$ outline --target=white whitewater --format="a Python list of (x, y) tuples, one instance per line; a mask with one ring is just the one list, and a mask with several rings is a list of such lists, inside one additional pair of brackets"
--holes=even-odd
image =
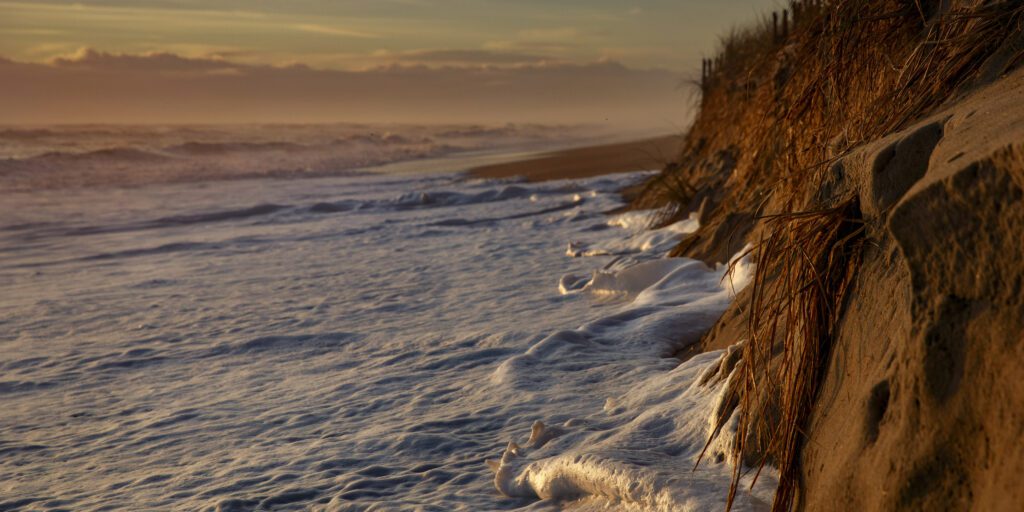
[[(603, 215), (620, 203), (616, 191), (637, 175), (537, 184), (463, 180), (458, 175), (403, 176), (369, 174), (325, 179), (194, 183), (127, 189), (73, 189), (8, 195), (0, 210), (0, 510), (714, 510), (723, 507), (732, 469), (723, 455), (727, 431), (693, 472), (730, 374), (719, 353), (702, 354), (682, 364), (664, 356), (699, 338), (749, 278), (750, 264), (738, 260), (731, 275), (692, 260), (660, 257), (680, 236), (698, 227), (695, 218), (650, 233), (645, 214)], [(766, 508), (776, 481), (769, 470), (752, 491), (743, 486), (736, 510)], [(592, 257), (565, 257), (570, 242)]]
[[(603, 407), (582, 418), (572, 418), (556, 426), (535, 422), (529, 439), (522, 445), (510, 441), (500, 459), (488, 462), (495, 473), (495, 486), (505, 495), (565, 502), (574, 499), (573, 510), (631, 509), (636, 510), (692, 511), (723, 509), (731, 477), (728, 445), (733, 439), (729, 427), (714, 440), (699, 468), (695, 468), (719, 416), (732, 370), (721, 351), (701, 354), (671, 370), (644, 375), (630, 374), (629, 367), (644, 367), (677, 347), (697, 341), (729, 303), (733, 294), (747, 284), (752, 270), (746, 260), (735, 261), (730, 272), (726, 267), (713, 271), (690, 259), (659, 259), (636, 264), (617, 272), (598, 271), (582, 290), (597, 294), (635, 297), (617, 312), (572, 331), (556, 333), (531, 347), (524, 355), (509, 359), (498, 368), (494, 378), (504, 382), (511, 379), (538, 380), (549, 374), (567, 380), (558, 370), (547, 370), (548, 365), (558, 368), (566, 357), (585, 364), (587, 372), (602, 373), (617, 386), (628, 385), (622, 393), (608, 397)], [(741, 493), (733, 510), (759, 510), (769, 508), (778, 478), (770, 471), (763, 473), (752, 493)]]

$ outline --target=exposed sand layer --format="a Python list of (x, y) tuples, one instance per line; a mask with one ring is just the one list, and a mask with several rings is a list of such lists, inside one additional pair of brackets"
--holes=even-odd
[(678, 152), (681, 139), (677, 134), (635, 141), (575, 148), (548, 153), (537, 157), (516, 161), (482, 166), (469, 170), (471, 175), (483, 178), (503, 178), (520, 176), (531, 182), (558, 179), (574, 179), (623, 172), (659, 169), (665, 166)]
[(868, 146), (844, 160), (839, 177), (859, 195), (872, 240), (839, 332), (817, 410), (813, 416), (804, 455), (805, 503), (808, 510), (844, 502), (843, 508), (863, 510), (1018, 510), (1024, 498), (1019, 476), (1024, 472), (1024, 299), (1021, 288), (1024, 281), (1024, 151), (1024, 73), (1020, 71), (944, 112)]
[[(1024, 496), (1019, 477), (1024, 471), (1024, 296), (1024, 244), (1024, 70), (1020, 70), (904, 130), (865, 145), (838, 161), (820, 194), (829, 197), (856, 196), (867, 231), (862, 264), (842, 312), (822, 388), (810, 422), (802, 451), (799, 508), (805, 510), (1018, 510)], [(702, 347), (683, 355), (727, 347), (746, 335), (749, 296), (741, 295), (704, 339)], [(689, 252), (715, 261), (725, 236), (718, 240), (695, 240)], [(757, 228), (749, 221), (738, 229), (756, 239)]]

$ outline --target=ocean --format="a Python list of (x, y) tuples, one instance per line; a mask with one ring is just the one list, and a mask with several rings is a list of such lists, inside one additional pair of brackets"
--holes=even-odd
[[(0, 208), (0, 493), (0, 510), (723, 510), (731, 476), (728, 425), (695, 470), (730, 377), (719, 350), (682, 362), (667, 355), (701, 337), (749, 278), (750, 263), (738, 259), (731, 273), (693, 260), (662, 257), (680, 236), (697, 228), (694, 217), (651, 232), (651, 211), (606, 215), (622, 203), (617, 191), (644, 173), (539, 183), (475, 180), (454, 172), (400, 174), (368, 171), (324, 178), (177, 182), (135, 187), (70, 187), (7, 193)], [(751, 489), (745, 476), (734, 510), (767, 510), (777, 480), (769, 468)]]

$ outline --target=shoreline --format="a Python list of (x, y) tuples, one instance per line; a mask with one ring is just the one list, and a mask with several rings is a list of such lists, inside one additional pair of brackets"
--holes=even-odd
[(577, 179), (609, 174), (650, 170), (659, 170), (676, 155), (682, 139), (682, 135), (667, 135), (626, 142), (619, 142), (564, 149), (542, 153), (523, 159), (474, 167), (465, 172), (471, 177), (492, 179), (520, 177), (529, 182), (534, 182), (564, 179)]
[(257, 167), (239, 171), (221, 161), (213, 162), (178, 160), (169, 157), (155, 161), (131, 159), (120, 160), (114, 156), (105, 156), (101, 162), (86, 161), (60, 164), (50, 168), (41, 161), (9, 159), (0, 163), (0, 193), (33, 193), (56, 190), (102, 188), (130, 189), (155, 185), (220, 182), (261, 179), (280, 180), (314, 179), (369, 174), (416, 174), (453, 172), (472, 177), (495, 179), (521, 176), (530, 182), (563, 179), (579, 179), (614, 173), (660, 169), (677, 151), (682, 136), (669, 135), (622, 142), (575, 141), (580, 145), (558, 148), (495, 148), (337, 168), (305, 167), (298, 161), (264, 169)]

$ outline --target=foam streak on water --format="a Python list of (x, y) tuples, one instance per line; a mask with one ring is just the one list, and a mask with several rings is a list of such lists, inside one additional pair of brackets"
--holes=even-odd
[[(682, 365), (661, 355), (695, 340), (732, 298), (722, 269), (708, 269), (696, 261), (658, 259), (664, 245), (696, 225), (694, 220), (646, 235), (635, 217), (611, 219), (601, 213), (619, 204), (615, 190), (634, 177), (615, 176), (574, 183), (523, 184), (464, 181), (448, 174), (422, 177), (363, 175), (342, 178), (154, 186), (131, 190), (94, 188), (10, 195), (0, 209), (0, 509), (51, 510), (473, 510), (632, 507), (643, 509), (694, 509), (722, 503), (731, 468), (713, 461), (690, 473), (728, 374), (701, 384), (696, 377), (718, 369), (718, 354), (704, 354)], [(771, 474), (751, 493), (741, 494), (740, 507), (758, 508), (770, 494)], [(568, 242), (606, 255), (572, 259), (565, 255)], [(742, 286), (747, 266), (732, 280)]]

